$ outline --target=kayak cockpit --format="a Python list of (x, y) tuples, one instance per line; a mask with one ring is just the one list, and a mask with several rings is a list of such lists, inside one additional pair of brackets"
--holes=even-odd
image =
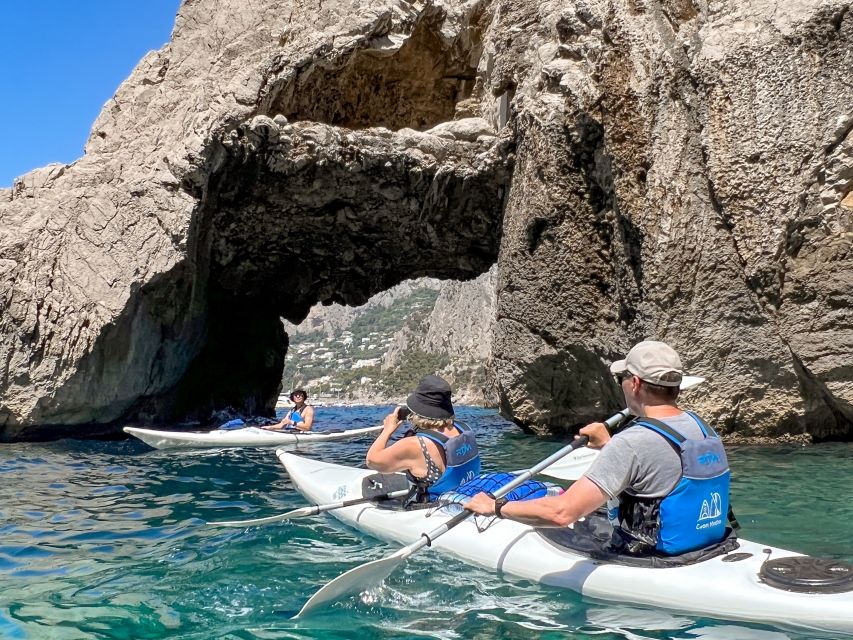
[(720, 542), (705, 548), (673, 556), (659, 554), (637, 555), (622, 552), (611, 545), (612, 527), (603, 511), (598, 511), (577, 522), (571, 527), (547, 528), (536, 528), (538, 535), (557, 548), (571, 551), (596, 561), (604, 563), (649, 568), (666, 568), (686, 566), (702, 562), (718, 556), (729, 554), (737, 550), (739, 546), (735, 532), (729, 527), (726, 537)]

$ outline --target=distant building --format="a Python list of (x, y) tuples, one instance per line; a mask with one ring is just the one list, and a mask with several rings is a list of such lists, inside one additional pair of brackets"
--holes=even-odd
[(378, 365), (382, 358), (376, 358), (364, 359), (360, 359), (355, 361), (350, 368), (352, 369), (356, 369)]

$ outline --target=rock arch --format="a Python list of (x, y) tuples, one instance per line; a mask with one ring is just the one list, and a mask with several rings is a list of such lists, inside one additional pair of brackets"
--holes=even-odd
[[(67, 305), (68, 314), (48, 314), (29, 284), (57, 275), (56, 265), (12, 261), (11, 307), (21, 312), (1, 319), (2, 331), (18, 338), (2, 348), (7, 371), (0, 408), (0, 440), (111, 433), (128, 421), (155, 423), (201, 419), (226, 406), (252, 413), (270, 412), (277, 397), (287, 340), (279, 318), (300, 321), (316, 302), (357, 304), (405, 279), (426, 275), (467, 280), (485, 272), (497, 260), (504, 200), (512, 170), (512, 137), (480, 118), (461, 118), (472, 91), (480, 44), (469, 21), (449, 33), (445, 10), (430, 6), (422, 10), (368, 16), (346, 47), (330, 47), (322, 42), (300, 61), (288, 64), (279, 53), (263, 61), (259, 94), (252, 108), (227, 111), (196, 150), (181, 161), (154, 144), (142, 167), (136, 182), (81, 180), (81, 171), (108, 173), (115, 168), (116, 138), (127, 133), (97, 122), (83, 167), (67, 167), (28, 189), (24, 181), (10, 195), (12, 212), (22, 220), (46, 201), (72, 214), (60, 217), (59, 253), (72, 249), (80, 263), (62, 285), (62, 298), (80, 302)], [(94, 293), (77, 287), (81, 271), (108, 259), (111, 263), (103, 274), (112, 312), (93, 302)], [(104, 245), (135, 244), (141, 252), (135, 256), (74, 237), (81, 216), (91, 236), (111, 235)], [(79, 182), (99, 194), (98, 206), (67, 195), (70, 187)], [(181, 220), (171, 222), (151, 205), (187, 212)], [(77, 326), (82, 339), (70, 348), (59, 338)], [(171, 258), (150, 274), (151, 249)], [(159, 70), (143, 69), (149, 77), (168, 78), (169, 60)], [(116, 282), (130, 280), (129, 287), (116, 296)], [(34, 359), (30, 354), (33, 341), (44, 343)], [(103, 223), (105, 207), (114, 213), (108, 225)]]

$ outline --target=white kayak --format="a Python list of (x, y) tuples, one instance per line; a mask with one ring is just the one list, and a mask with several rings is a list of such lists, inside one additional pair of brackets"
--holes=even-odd
[(124, 432), (136, 437), (157, 449), (187, 449), (241, 447), (269, 447), (348, 440), (380, 431), (382, 425), (363, 428), (335, 431), (277, 431), (254, 427), (247, 427), (229, 430), (215, 430), (204, 432), (188, 432), (155, 430), (132, 427), (124, 427)]
[[(798, 563), (811, 558), (793, 552), (739, 539), (739, 548), (732, 552), (688, 565), (663, 568), (640, 567), (594, 560), (584, 554), (551, 541), (533, 527), (513, 521), (497, 519), (481, 533), (471, 517), (432, 542), (435, 549), (480, 566), (556, 587), (569, 589), (590, 598), (664, 608), (722, 619), (748, 621), (853, 634), (853, 583), (847, 573), (840, 587), (842, 593), (807, 593), (786, 591), (763, 581), (759, 575), (765, 562)], [(423, 533), (433, 530), (454, 515), (443, 510), (424, 509), (401, 511), (370, 503), (333, 510), (329, 512), (346, 524), (381, 539), (408, 545), (419, 539)], [(319, 504), (360, 497), (363, 478), (375, 472), (308, 459), (279, 450), (277, 454), (299, 492), (310, 502)], [(850, 565), (838, 563), (843, 571), (850, 571)]]

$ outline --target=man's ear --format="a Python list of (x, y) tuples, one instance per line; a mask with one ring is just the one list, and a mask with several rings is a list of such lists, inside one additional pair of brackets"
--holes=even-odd
[(636, 395), (640, 390), (644, 382), (637, 376), (635, 375), (630, 378), (630, 385), (632, 392)]

